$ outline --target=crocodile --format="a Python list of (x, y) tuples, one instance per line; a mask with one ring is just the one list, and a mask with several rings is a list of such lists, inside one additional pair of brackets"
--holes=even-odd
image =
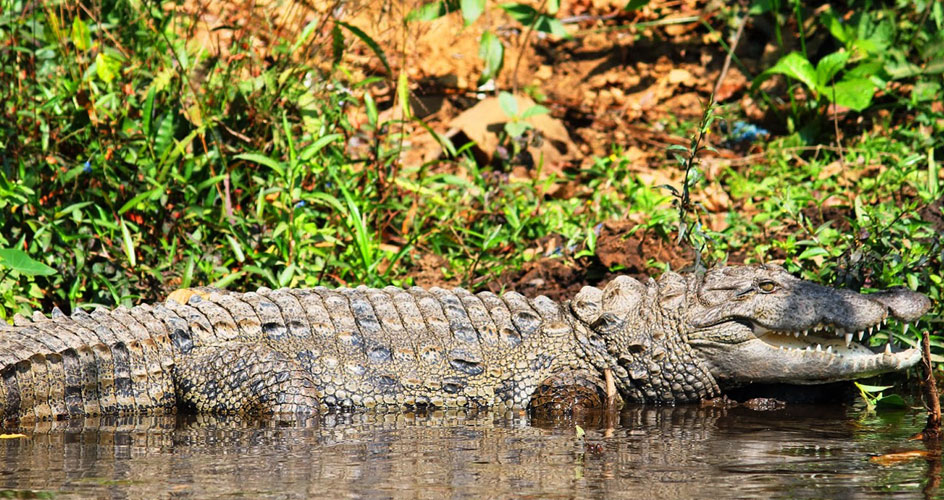
[(77, 416), (193, 411), (202, 413), (316, 415), (334, 411), (496, 408), (523, 411), (572, 411), (633, 403), (686, 403), (715, 397), (728, 389), (753, 383), (813, 384), (854, 379), (912, 367), (920, 358), (919, 350), (894, 347), (891, 342), (873, 352), (867, 339), (892, 319), (905, 325), (920, 318), (931, 306), (926, 296), (900, 287), (866, 295), (798, 279), (777, 265), (718, 266), (700, 274), (665, 273), (644, 283), (627, 276), (617, 277), (601, 288), (585, 287), (570, 300), (559, 303), (543, 296), (530, 299), (518, 293), (472, 293), (463, 289), (411, 288), (268, 289), (242, 293), (202, 287), (176, 290), (161, 304), (75, 312), (15, 317), (12, 325), (0, 324), (0, 421), (59, 419)]

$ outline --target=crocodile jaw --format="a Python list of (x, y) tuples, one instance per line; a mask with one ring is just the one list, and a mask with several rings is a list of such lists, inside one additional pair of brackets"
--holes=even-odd
[[(847, 333), (841, 329), (826, 327), (821, 332), (811, 334), (809, 330), (801, 332), (775, 332), (743, 320), (737, 322), (728, 322), (717, 327), (740, 329), (742, 335), (749, 338), (735, 344), (715, 342), (704, 339), (694, 339), (689, 341), (702, 355), (714, 376), (723, 387), (735, 387), (752, 383), (817, 384), (863, 378), (883, 373), (903, 370), (915, 365), (922, 358), (918, 348), (898, 349), (890, 342), (876, 352), (851, 338), (864, 338), (865, 332)], [(885, 321), (869, 328), (872, 334)]]

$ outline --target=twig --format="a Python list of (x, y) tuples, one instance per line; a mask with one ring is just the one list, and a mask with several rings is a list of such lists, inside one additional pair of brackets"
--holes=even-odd
[(925, 370), (925, 380), (923, 385), (925, 400), (928, 409), (928, 417), (926, 425), (921, 434), (923, 441), (931, 441), (940, 442), (942, 417), (939, 397), (933, 373), (930, 348), (929, 333), (926, 329), (923, 333), (922, 344), (923, 350), (922, 355), (923, 363)]
[(749, 15), (745, 15), (742, 19), (739, 25), (734, 38), (728, 51), (720, 74), (713, 89), (712, 95), (717, 96), (721, 85), (729, 71), (733, 56), (743, 32), (744, 28), (749, 17)]
[(841, 142), (841, 134), (838, 123), (838, 106), (836, 105), (835, 84), (832, 86), (833, 100), (832, 106), (836, 145), (839, 153), (840, 165), (845, 169), (845, 162), (843, 148)]
[(531, 35), (540, 16), (539, 13), (544, 13), (548, 0), (543, 0), (531, 23), (528, 27), (525, 37), (522, 43), (519, 47), (519, 52), (517, 57), (512, 75), (512, 94), (516, 95), (518, 91), (518, 80), (517, 76), (521, 60), (526, 49)]

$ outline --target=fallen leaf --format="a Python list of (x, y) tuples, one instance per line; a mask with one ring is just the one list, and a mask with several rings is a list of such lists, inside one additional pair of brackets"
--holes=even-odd
[(818, 176), (818, 180), (824, 180), (832, 177), (842, 172), (843, 166), (841, 162), (837, 160), (832, 162), (824, 167), (820, 172)]
[[(449, 125), (452, 130), (445, 135), (452, 138), (459, 130), (476, 143), (476, 148), (491, 160), (499, 145), (499, 133), (503, 124), (512, 120), (500, 106), (498, 98), (489, 96), (471, 108), (464, 111), (452, 120)], [(564, 162), (576, 149), (563, 122), (546, 113), (531, 116), (521, 120), (530, 124), (543, 138), (539, 146), (530, 145), (528, 149), (535, 161), (544, 160), (543, 175), (561, 170)], [(517, 107), (520, 115), (537, 104), (527, 96), (516, 96)]]
[(885, 466), (890, 466), (918, 459), (925, 459), (930, 456), (930, 452), (926, 450), (912, 450), (909, 451), (885, 454), (871, 457), (870, 462)]
[(0, 439), (13, 439), (26, 438), (27, 436), (23, 434), (15, 433), (11, 434), (0, 434)]
[(693, 78), (692, 74), (688, 71), (684, 69), (673, 69), (669, 73), (668, 78), (669, 84), (678, 84), (692, 82)]

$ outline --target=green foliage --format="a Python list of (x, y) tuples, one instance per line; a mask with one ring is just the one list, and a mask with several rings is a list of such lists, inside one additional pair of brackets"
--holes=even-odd
[(699, 154), (704, 151), (716, 151), (713, 147), (704, 143), (717, 116), (715, 112), (716, 105), (712, 102), (708, 102), (704, 107), (700, 123), (696, 132), (691, 136), (689, 146), (671, 145), (667, 148), (672, 154), (684, 174), (681, 190), (669, 185), (662, 186), (671, 192), (673, 198), (673, 205), (678, 211), (678, 226), (676, 244), (686, 241), (695, 251), (696, 258), (695, 269), (701, 268), (701, 254), (707, 250), (711, 238), (703, 228), (700, 212), (704, 210), (692, 201), (692, 191), (703, 178), (697, 166), (697, 159)]
[[(778, 62), (755, 78), (751, 91), (757, 92), (763, 82), (775, 75), (784, 75), (800, 83), (807, 98), (799, 100), (788, 89), (789, 113), (787, 124), (790, 131), (798, 130), (807, 143), (814, 143), (826, 120), (832, 118), (825, 111), (830, 103), (859, 112), (875, 107), (874, 97), (885, 95), (909, 104), (911, 109), (919, 109), (922, 115), (932, 114), (940, 119), (940, 112), (932, 112), (928, 105), (941, 90), (941, 75), (944, 71), (944, 26), (939, 2), (912, 2), (894, 9), (867, 2), (853, 2), (848, 14), (836, 12), (832, 6), (818, 10), (818, 15), (807, 24), (801, 2), (793, 1), (789, 7), (797, 25), (813, 25), (813, 32), (800, 32), (801, 51), (792, 51), (782, 56)], [(754, 14), (769, 13), (781, 20), (780, 2), (757, 1), (751, 6)], [(806, 40), (819, 31), (826, 31), (833, 42), (820, 45), (819, 53), (808, 53)]]
[(893, 386), (882, 386), (868, 385), (855, 382), (854, 384), (860, 392), (862, 399), (865, 403), (868, 411), (871, 412), (878, 408), (902, 408), (906, 407), (906, 403), (902, 397), (896, 394), (885, 395), (884, 392)]
[(871, 104), (876, 88), (870, 79), (865, 77), (850, 77), (848, 73), (838, 81), (834, 81), (834, 77), (845, 68), (849, 58), (849, 52), (835, 52), (823, 57), (815, 67), (799, 53), (792, 52), (782, 58), (772, 67), (757, 77), (754, 81), (753, 88), (756, 89), (764, 81), (774, 74), (786, 75), (803, 83), (811, 93), (818, 109), (824, 108), (823, 103), (828, 101), (861, 112)]

